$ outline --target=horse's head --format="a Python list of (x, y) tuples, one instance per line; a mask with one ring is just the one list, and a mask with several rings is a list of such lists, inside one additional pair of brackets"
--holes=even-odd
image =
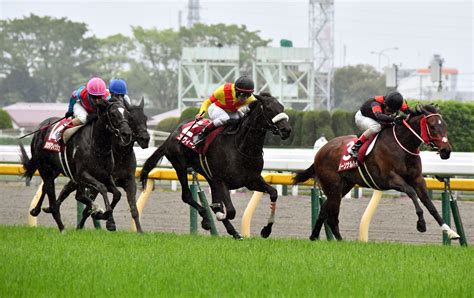
[(250, 109), (261, 109), (262, 119), (266, 122), (263, 124), (265, 129), (270, 129), (274, 135), (279, 134), (283, 140), (287, 139), (290, 135), (291, 131), (291, 127), (288, 121), (289, 119), (288, 115), (284, 112), (284, 108), (282, 104), (275, 98), (269, 93), (262, 93), (259, 95), (254, 95), (257, 100), (251, 104)]
[(119, 138), (120, 145), (125, 146), (129, 144), (132, 140), (132, 131), (128, 121), (129, 113), (122, 102), (118, 101), (109, 101), (111, 102), (104, 101), (104, 105), (98, 107), (99, 116), (106, 125), (108, 130), (112, 132), (116, 136)]
[(420, 105), (416, 107), (417, 114), (410, 120), (415, 121), (419, 121), (420, 129), (421, 133), (421, 137), (424, 143), (429, 144), (433, 149), (439, 151), (441, 159), (448, 159), (452, 150), (451, 144), (449, 143), (447, 133), (447, 125), (440, 113), (438, 109), (433, 105)]
[(146, 149), (149, 145), (150, 137), (147, 127), (147, 117), (144, 112), (144, 99), (143, 97), (138, 106), (129, 105), (126, 100), (124, 103), (126, 107), (129, 112), (129, 120), (130, 126), (132, 130), (134, 138), (142, 149)]

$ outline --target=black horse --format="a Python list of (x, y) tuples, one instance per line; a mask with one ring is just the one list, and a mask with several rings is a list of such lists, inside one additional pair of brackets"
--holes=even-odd
[[(48, 195), (51, 212), (61, 232), (64, 228), (56, 200), (54, 179), (60, 174), (67, 176), (78, 184), (77, 199), (88, 207), (93, 209), (93, 213), (97, 219), (108, 219), (113, 212), (107, 196), (107, 190), (113, 193), (113, 203), (119, 200), (121, 195), (115, 184), (111, 175), (114, 165), (114, 160), (112, 154), (112, 135), (118, 136), (122, 145), (127, 145), (131, 142), (132, 132), (127, 119), (128, 113), (123, 103), (117, 101), (111, 102), (104, 101), (97, 106), (97, 117), (78, 131), (67, 143), (64, 150), (64, 158), (60, 158), (61, 154), (43, 149), (46, 136), (52, 128), (42, 129), (34, 134), (31, 144), (31, 160), (27, 155), (23, 146), (20, 142), (21, 159), (25, 172), (23, 176), (30, 180), (37, 169), (44, 183), (39, 205), (40, 207), (45, 195)], [(106, 208), (105, 212), (97, 212), (97, 204), (92, 202), (85, 194), (85, 187), (97, 189), (102, 195)], [(40, 127), (46, 127), (58, 118), (50, 118), (42, 122)], [(33, 215), (39, 213), (40, 208), (29, 211)]]
[[(318, 151), (314, 159), (314, 163), (307, 169), (298, 173), (294, 178), (294, 183), (303, 182), (311, 178), (317, 180), (328, 199), (321, 207), (321, 211), (309, 239), (313, 240), (318, 239), (322, 224), (327, 221), (336, 239), (342, 240), (339, 230), (339, 214), (341, 198), (356, 185), (383, 190), (394, 189), (405, 193), (413, 200), (418, 217), (417, 228), (419, 232), (426, 232), (426, 225), (423, 215), (423, 211), (418, 202), (418, 197), (444, 231), (445, 229), (451, 238), (459, 238), (459, 236), (445, 224), (428, 195), (425, 181), (422, 175), (422, 166), (419, 154), (419, 148), (424, 141), (439, 152), (442, 159), (449, 159), (451, 151), (451, 146), (447, 137), (447, 126), (440, 113), (435, 106), (431, 105), (417, 106), (417, 115), (412, 116), (401, 125), (396, 125), (388, 129), (384, 129), (380, 132), (372, 152), (367, 156), (363, 165), (359, 165), (360, 171), (356, 168), (343, 171), (338, 171), (339, 160), (352, 144), (350, 141), (356, 136), (343, 136), (332, 139)], [(366, 167), (368, 174), (361, 176), (361, 170)]]
[[(135, 140), (142, 149), (148, 148), (150, 139), (147, 129), (147, 117), (144, 112), (144, 103), (143, 98), (138, 106), (129, 105), (120, 95), (113, 95), (118, 97), (116, 98), (112, 97), (111, 101), (123, 101), (129, 113), (128, 120), (133, 133), (133, 137), (132, 142), (125, 146), (121, 145), (120, 138), (114, 136), (112, 139), (112, 148), (114, 160), (114, 169), (112, 174), (118, 187), (122, 187), (126, 192), (131, 214), (137, 228), (137, 232), (141, 233), (142, 231), (136, 204), (136, 193), (137, 187), (135, 177), (137, 163), (135, 153), (133, 149)], [(63, 201), (73, 192), (77, 190), (77, 185), (74, 181), (70, 180), (63, 188), (60, 193), (57, 200), (57, 207), (59, 208)], [(90, 208), (86, 207), (83, 211), (82, 218), (77, 228), (82, 229), (86, 220), (90, 214)], [(117, 228), (112, 214), (107, 220), (106, 226), (108, 230), (114, 231)], [(91, 190), (89, 197), (94, 201), (98, 193), (96, 190)], [(52, 213), (52, 207), (42, 209), (47, 213)], [(113, 201), (110, 208), (114, 209), (118, 201)], [(38, 204), (34, 209), (39, 210), (41, 206), (39, 201)]]
[[(268, 237), (271, 232), (277, 197), (277, 190), (265, 182), (261, 175), (264, 162), (262, 152), (266, 133), (269, 129), (275, 134), (279, 134), (282, 139), (288, 138), (291, 131), (287, 116), (284, 112), (284, 107), (273, 97), (269, 93), (255, 94), (256, 100), (249, 105), (250, 110), (242, 120), (235, 134), (219, 134), (211, 145), (204, 158), (194, 151), (180, 144), (177, 138), (183, 127), (178, 127), (158, 149), (148, 158), (143, 167), (140, 178), (144, 187), (149, 173), (164, 155), (170, 161), (176, 171), (182, 187), (182, 200), (196, 209), (203, 218), (201, 224), (205, 230), (210, 230), (210, 222), (203, 207), (193, 200), (188, 184), (187, 169), (191, 167), (206, 178), (210, 186), (212, 194), (212, 208), (218, 220), (222, 220), (228, 233), (237, 239), (243, 238), (235, 229), (230, 222), (235, 216), (236, 212), (230, 197), (229, 190), (244, 187), (254, 191), (269, 193), (272, 204), (272, 212), (268, 224), (262, 231), (262, 237)], [(206, 163), (206, 169), (202, 168)]]

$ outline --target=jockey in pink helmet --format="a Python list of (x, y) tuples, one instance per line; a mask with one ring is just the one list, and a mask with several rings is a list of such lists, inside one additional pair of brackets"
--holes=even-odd
[(89, 80), (85, 86), (82, 86), (73, 92), (69, 103), (69, 107), (68, 111), (65, 116), (68, 118), (74, 116), (71, 124), (74, 126), (80, 125), (86, 123), (88, 114), (96, 112), (97, 106), (101, 104), (105, 101), (110, 99), (110, 94), (106, 87), (106, 83), (102, 79), (97, 77), (93, 77), (93, 78)]

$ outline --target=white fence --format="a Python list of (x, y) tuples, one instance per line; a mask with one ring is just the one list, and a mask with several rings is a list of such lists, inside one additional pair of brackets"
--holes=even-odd
[[(423, 170), (423, 175), (436, 175), (463, 176), (474, 176), (474, 153), (455, 152), (451, 153), (450, 159), (446, 160), (442, 160), (436, 152), (421, 152), (420, 156), (422, 160)], [(288, 149), (264, 148), (264, 169), (275, 171), (279, 170), (284, 171), (303, 170), (309, 167), (313, 162), (315, 150), (311, 149)], [(16, 163), (20, 162), (20, 151), (18, 146), (0, 146), (0, 163)], [(137, 158), (138, 165), (142, 166), (145, 161), (156, 149), (156, 147), (152, 147), (145, 149), (134, 147)], [(162, 167), (171, 167), (171, 164), (164, 158), (161, 164)], [(29, 154), (29, 146), (26, 146), (27, 151)]]

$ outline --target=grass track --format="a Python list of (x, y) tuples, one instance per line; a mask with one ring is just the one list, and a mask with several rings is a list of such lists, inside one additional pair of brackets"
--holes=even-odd
[(215, 237), (149, 233), (142, 235), (126, 232), (113, 233), (93, 230), (80, 231), (68, 230), (62, 235), (52, 228), (33, 228), (14, 226), (0, 226), (0, 297), (53, 297), (57, 296), (80, 297), (131, 297), (136, 296), (227, 297), (244, 296), (248, 297), (277, 296), (305, 297), (312, 296), (349, 297), (472, 297), (474, 293), (474, 248), (448, 247), (429, 245), (418, 246), (388, 243), (335, 242), (282, 239), (247, 239), (243, 241), (235, 241), (227, 237)]

